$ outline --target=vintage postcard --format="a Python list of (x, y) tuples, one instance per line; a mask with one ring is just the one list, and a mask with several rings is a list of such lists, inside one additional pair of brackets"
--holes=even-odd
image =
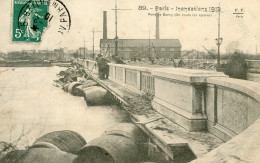
[(256, 163), (260, 162), (260, 19), (259, 11), (260, 2), (256, 0), (247, 1), (236, 0), (97, 0), (3, 0), (0, 3), (0, 113), (0, 163), (149, 163), (182, 163), (187, 162), (200, 163), (239, 162)]

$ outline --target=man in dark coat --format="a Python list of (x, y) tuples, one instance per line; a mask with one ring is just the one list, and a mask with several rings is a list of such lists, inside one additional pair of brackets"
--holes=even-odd
[(100, 62), (102, 55), (100, 54), (99, 53), (96, 59), (96, 61), (98, 68), (98, 74), (100, 78), (100, 73), (101, 75), (100, 70)]
[(100, 74), (100, 79), (108, 79), (109, 73), (109, 66), (106, 59), (102, 57), (100, 60), (99, 66)]

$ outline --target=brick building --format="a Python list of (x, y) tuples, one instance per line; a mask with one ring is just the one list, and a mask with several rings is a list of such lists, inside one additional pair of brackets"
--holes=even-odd
[[(150, 58), (148, 57), (156, 58), (154, 57), (161, 58), (179, 58), (181, 54), (181, 49), (182, 45), (178, 39), (125, 39), (119, 39), (118, 42), (118, 56), (122, 58), (122, 59), (145, 58), (143, 57)], [(106, 56), (110, 56), (114, 54), (115, 48), (115, 40), (113, 39), (101, 39), (100, 42), (100, 46), (101, 54)]]
[[(118, 46), (117, 50), (118, 52), (118, 56), (123, 59), (130, 59), (137, 58), (135, 59), (144, 58), (180, 58), (181, 54), (181, 48), (182, 46), (179, 40), (180, 39), (160, 39), (159, 34), (160, 36), (159, 29), (159, 14), (156, 14), (156, 39), (118, 39)], [(105, 10), (103, 13), (103, 39), (100, 39), (100, 51), (101, 55), (108, 56), (114, 55), (115, 53), (115, 39), (108, 39), (107, 34), (107, 13)]]

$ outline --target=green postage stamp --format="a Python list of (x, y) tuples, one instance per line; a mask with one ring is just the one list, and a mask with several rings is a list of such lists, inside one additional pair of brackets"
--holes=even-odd
[(49, 13), (49, 0), (13, 0), (13, 13), (12, 34), (12, 40), (13, 42), (30, 43), (34, 43), (41, 42), (41, 35), (42, 37), (43, 32), (48, 25), (48, 21), (52, 18)]

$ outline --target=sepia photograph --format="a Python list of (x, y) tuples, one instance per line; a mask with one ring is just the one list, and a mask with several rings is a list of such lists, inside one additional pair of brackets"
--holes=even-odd
[(1, 0), (0, 5), (0, 148), (0, 163), (189, 163), (260, 163), (260, 17), (259, 12), (260, 2), (256, 0), (245, 1), (240, 0), (85, 0)]

